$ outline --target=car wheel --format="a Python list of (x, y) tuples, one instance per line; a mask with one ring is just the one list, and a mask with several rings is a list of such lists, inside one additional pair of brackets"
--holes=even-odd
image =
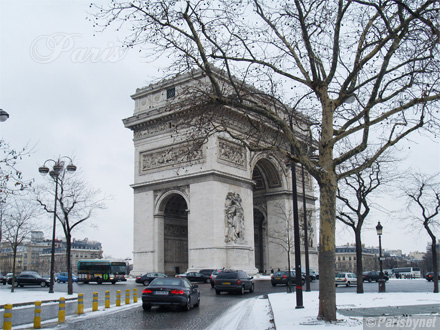
[(113, 281), (111, 282), (114, 286), (115, 285), (117, 281)]
[(19, 283), (18, 282), (14, 282), (14, 286), (17, 287), (19, 286)]
[(244, 295), (245, 291), (245, 287), (243, 286), (242, 285), (240, 292), (241, 295)]
[(47, 282), (44, 281), (40, 282), (40, 286), (43, 287), (47, 286), (46, 285), (46, 283)]
[(151, 310), (151, 305), (149, 305), (143, 304), (142, 307), (144, 311), (148, 311)]
[(275, 287), (276, 285), (276, 283), (272, 283), (272, 286)]
[(338, 284), (335, 284), (335, 287), (338, 287)]
[(220, 295), (221, 291), (217, 290), (215, 290), (216, 294), (216, 295)]
[(62, 282), (58, 279), (57, 282), (58, 283)]
[(211, 288), (214, 288), (214, 284), (215, 283), (211, 282)]
[(372, 282), (372, 278), (368, 278), (368, 282)]
[(346, 285), (346, 287), (350, 287), (351, 283), (349, 282), (347, 282)]
[(100, 278), (97, 279), (97, 284), (102, 284), (102, 279)]
[(149, 285), (149, 281), (147, 280), (146, 279), (143, 283), (144, 286), (148, 286)]
[(183, 307), (184, 312), (185, 311), (189, 311), (191, 307), (190, 299), (189, 297), (186, 303)]
[(253, 282), (249, 291), (250, 293), (254, 292), (254, 285)]

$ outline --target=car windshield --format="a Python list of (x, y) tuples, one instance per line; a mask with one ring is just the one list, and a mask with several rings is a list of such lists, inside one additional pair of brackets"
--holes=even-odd
[(151, 282), (150, 286), (180, 286), (182, 285), (182, 281), (181, 279), (171, 278), (156, 278)]

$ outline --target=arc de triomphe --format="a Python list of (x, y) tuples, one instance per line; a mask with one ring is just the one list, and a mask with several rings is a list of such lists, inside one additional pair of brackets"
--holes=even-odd
[[(196, 148), (176, 129), (182, 105), (178, 100), (186, 91), (185, 86), (192, 84), (209, 84), (203, 74), (187, 74), (139, 89), (132, 96), (135, 102), (134, 115), (123, 120), (126, 128), (133, 130), (135, 155), (134, 196), (134, 254), (132, 274), (137, 275), (152, 271), (164, 272), (170, 274), (192, 270), (224, 268), (242, 269), (251, 274), (278, 268), (287, 269), (287, 252), (284, 242), (287, 231), (286, 221), (291, 222), (292, 193), (290, 171), (285, 162), (274, 154), (267, 152), (252, 152), (226, 135), (219, 133), (211, 135), (201, 146)], [(315, 202), (311, 177), (307, 173), (305, 178), (310, 268), (317, 269)], [(298, 167), (298, 205), (301, 216), (303, 201), (301, 175)], [(294, 259), (294, 251), (290, 251), (292, 263)], [(302, 229), (303, 215), (300, 220)]]

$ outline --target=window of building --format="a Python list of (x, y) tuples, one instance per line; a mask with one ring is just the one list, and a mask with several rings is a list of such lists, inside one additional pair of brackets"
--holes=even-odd
[(175, 97), (175, 87), (174, 87), (167, 89), (167, 99), (169, 99)]

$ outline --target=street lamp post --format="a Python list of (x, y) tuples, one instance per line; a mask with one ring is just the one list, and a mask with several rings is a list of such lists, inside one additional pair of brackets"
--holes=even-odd
[[(67, 165), (65, 170), (69, 172), (75, 172), (77, 168), (69, 157), (65, 156), (59, 158), (56, 160), (49, 159), (44, 162), (43, 166), (39, 167), (39, 173), (43, 175), (49, 174), (54, 180), (55, 184), (54, 212), (53, 223), (52, 241), (51, 248), (51, 257), (50, 280), (50, 284), (49, 293), (54, 293), (53, 287), (54, 283), (54, 275), (55, 253), (55, 242), (56, 228), (57, 210), (58, 188), (58, 180), (60, 175), (64, 169), (64, 162), (62, 159), (66, 158), (71, 162)], [(48, 161), (54, 163), (51, 171), (46, 165)]]
[(309, 292), (311, 291), (310, 284), (310, 274), (309, 265), (308, 236), (308, 231), (307, 212), (306, 208), (305, 179), (304, 166), (305, 165), (301, 164), (302, 176), (302, 188), (303, 200), (303, 204), (304, 232), (304, 247), (305, 257), (306, 279), (306, 287), (305, 291)]
[[(302, 281), (301, 264), (300, 242), (299, 223), (299, 219), (297, 191), (296, 166), (292, 159), (291, 161), (292, 193), (293, 208), (294, 238), (295, 260), (295, 272), (296, 304), (296, 309), (304, 308), (303, 303)], [(292, 154), (294, 153), (293, 148), (291, 150)]]
[(379, 292), (384, 292), (386, 291), (385, 284), (386, 281), (384, 277), (382, 261), (383, 261), (382, 252), (381, 238), (383, 227), (380, 223), (379, 221), (376, 227), (377, 234), (379, 238), (379, 260), (380, 270), (378, 283), (379, 287), (378, 288)]

